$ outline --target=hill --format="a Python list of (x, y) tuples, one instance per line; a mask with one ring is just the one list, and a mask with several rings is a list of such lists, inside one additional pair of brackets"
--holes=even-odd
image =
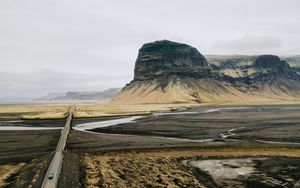
[(73, 100), (78, 101), (88, 101), (103, 100), (108, 99), (116, 95), (120, 90), (119, 88), (111, 88), (106, 90), (97, 92), (75, 92), (57, 93), (50, 93), (47, 95), (43, 97), (37, 99), (35, 100), (44, 101), (69, 101)]

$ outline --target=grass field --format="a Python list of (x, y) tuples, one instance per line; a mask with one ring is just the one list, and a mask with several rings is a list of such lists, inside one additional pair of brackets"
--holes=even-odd
[(179, 111), (187, 109), (200, 107), (201, 108), (209, 107), (216, 106), (214, 107), (231, 106), (248, 106), (259, 105), (257, 106), (266, 105), (266, 106), (273, 105), (293, 105), (300, 104), (300, 101), (279, 101), (271, 102), (253, 101), (246, 104), (241, 102), (227, 103), (186, 103), (161, 104), (136, 104), (132, 105), (128, 104), (109, 104), (85, 103), (81, 103), (76, 105), (76, 111), (74, 114), (74, 118), (86, 118), (109, 117), (129, 116), (138, 115), (148, 115), (153, 112), (164, 111)]
[(69, 105), (63, 104), (0, 104), (0, 119), (18, 119), (22, 118), (23, 119), (50, 119), (65, 118), (67, 111), (68, 113)]
[(80, 104), (76, 106), (75, 118), (96, 117), (107, 117), (122, 116), (143, 115), (148, 115), (155, 111), (167, 111), (174, 110), (172, 111), (180, 110), (193, 107), (195, 106), (199, 106), (199, 104), (148, 104), (126, 105), (103, 104), (99, 105), (95, 104)]

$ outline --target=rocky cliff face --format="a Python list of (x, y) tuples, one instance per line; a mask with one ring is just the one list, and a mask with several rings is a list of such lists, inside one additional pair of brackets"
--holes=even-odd
[(188, 45), (165, 40), (144, 44), (140, 50), (135, 64), (134, 77), (133, 81), (125, 86), (117, 96), (113, 98), (113, 102), (122, 103), (170, 103), (195, 102), (199, 103), (208, 102), (224, 102), (251, 101), (294, 100), (300, 100), (300, 75), (285, 61), (274, 55), (250, 56), (245, 56), (231, 57), (231, 59), (226, 59), (218, 57), (209, 57), (209, 61), (214, 60), (210, 65), (204, 56), (195, 48)]
[(195, 48), (185, 44), (170, 41), (166, 40), (148, 43), (143, 45), (139, 52), (135, 65), (134, 76), (134, 80), (149, 80), (164, 77), (168, 77), (172, 75), (181, 76), (187, 76), (196, 78), (207, 77), (209, 76), (212, 69), (210, 65), (207, 62), (204, 56)]

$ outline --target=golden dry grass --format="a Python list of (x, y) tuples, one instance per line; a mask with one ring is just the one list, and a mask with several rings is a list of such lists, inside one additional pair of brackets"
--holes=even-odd
[[(204, 106), (208, 106), (212, 105), (217, 106), (228, 105), (226, 106), (237, 105), (241, 105), (245, 106), (250, 105), (259, 105), (282, 104), (300, 104), (300, 100), (296, 101), (288, 100), (274, 100), (272, 99), (268, 100), (256, 98), (256, 100), (250, 100), (246, 103), (245, 101), (240, 100), (228, 102), (209, 103), (174, 103), (164, 104), (160, 103), (146, 104), (126, 104), (108, 103), (104, 104), (94, 103), (86, 103), (88, 104), (81, 103), (76, 106), (76, 111), (74, 114), (74, 118), (103, 117), (128, 116), (137, 115), (148, 115), (153, 112), (162, 111), (179, 110), (196, 107)], [(248, 100), (247, 98), (244, 99)]]
[(69, 107), (68, 105), (54, 104), (1, 104), (0, 107), (0, 113), (4, 112), (8, 113), (11, 112), (18, 112), (22, 113), (33, 112), (50, 111), (57, 111), (64, 110)]
[(122, 158), (143, 157), (194, 157), (198, 156), (201, 157), (300, 157), (300, 148), (296, 148), (274, 147), (259, 147), (261, 148), (252, 147), (246, 148), (241, 147), (239, 148), (220, 148), (214, 149), (202, 148), (196, 149), (198, 148), (186, 148), (188, 149), (182, 148), (172, 149), (154, 150), (156, 149), (151, 150), (139, 151), (117, 152), (110, 152), (102, 155), (98, 155), (98, 157), (118, 157)]
[(39, 112), (32, 114), (28, 115), (24, 115), (20, 118), (28, 120), (35, 119), (61, 119), (66, 118), (66, 111), (61, 111), (63, 112)]
[(92, 104), (80, 104), (76, 106), (76, 111), (73, 116), (77, 118), (82, 117), (104, 117), (121, 116), (142, 115), (148, 115), (152, 112), (157, 111), (161, 111), (178, 110), (186, 108), (190, 108), (195, 106), (199, 106), (199, 104), (187, 104), (189, 103), (183, 104), (132, 104), (134, 105), (126, 104), (123, 105), (119, 104), (99, 104), (96, 103)]
[(69, 105), (61, 104), (4, 104), (0, 105), (0, 118), (15, 118), (34, 119), (49, 119), (64, 118), (69, 108)]
[(244, 103), (282, 103), (287, 104), (296, 103), (300, 103), (300, 91), (291, 86), (299, 87), (300, 82), (288, 80), (279, 80), (278, 83), (261, 85), (258, 89), (249, 89), (247, 85), (241, 85), (237, 87), (234, 86), (225, 82), (208, 79), (174, 79), (171, 83), (171, 80), (163, 90), (160, 86), (160, 82), (155, 80), (139, 82), (136, 82), (125, 88), (116, 96), (111, 101), (112, 104), (139, 104), (156, 103), (160, 104), (181, 103), (212, 103), (216, 104), (221, 103), (237, 103), (235, 104)]
[(89, 118), (106, 117), (111, 117), (126, 116), (130, 116), (145, 115), (149, 115), (152, 113), (150, 112), (139, 112), (123, 113), (110, 113), (94, 112), (85, 112), (81, 111), (79, 112), (75, 112), (73, 116), (73, 117), (78, 118)]
[(164, 158), (150, 157), (137, 157), (123, 158), (105, 157), (101, 157), (86, 155), (83, 159), (86, 168), (85, 187), (117, 187), (121, 188), (132, 187), (188, 187), (204, 187), (194, 176), (191, 171), (189, 171), (184, 168), (173, 158), (163, 157)]
[(6, 185), (5, 180), (11, 175), (15, 173), (22, 167), (26, 164), (24, 163), (20, 163), (18, 164), (9, 164), (1, 166), (0, 167), (0, 187), (4, 187)]

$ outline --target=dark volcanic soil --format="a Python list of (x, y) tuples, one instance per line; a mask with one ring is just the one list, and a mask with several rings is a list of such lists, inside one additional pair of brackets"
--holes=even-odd
[(43, 131), (0, 131), (0, 164), (4, 164), (12, 162), (26, 162), (39, 156), (50, 153), (55, 150), (58, 140), (60, 136), (60, 130), (47, 130)]
[[(193, 139), (222, 138), (221, 134), (227, 134), (229, 130), (233, 130), (231, 135), (226, 138), (230, 138), (249, 141), (260, 140), (287, 142), (295, 142), (300, 143), (300, 105), (277, 105), (264, 107), (253, 106), (248, 109), (225, 109), (218, 111), (207, 113), (183, 114), (167, 115), (155, 116), (157, 115), (148, 116), (133, 123), (123, 124), (95, 129), (92, 131), (103, 133), (110, 133), (125, 134), (138, 135), (161, 136)], [(194, 112), (200, 112), (204, 111), (203, 107), (191, 110)], [(212, 107), (212, 109), (217, 108), (221, 108), (219, 107)]]
[(0, 121), (0, 126), (18, 126), (35, 127), (63, 127), (65, 123), (65, 119), (57, 119), (55, 120), (8, 120)]
[[(35, 130), (27, 131), (0, 131), (0, 165), (12, 164), (25, 163), (25, 165), (14, 174), (13, 174), (6, 179), (6, 187), (40, 187), (52, 156), (52, 153), (55, 149), (61, 133), (61, 130)], [(41, 127), (42, 126), (62, 126), (65, 124), (58, 121), (38, 121), (29, 124), (27, 120), (26, 125)], [(3, 125), (7, 125), (7, 122), (2, 121), (1, 124)], [(11, 122), (11, 124), (17, 124), (20, 122)], [(48, 122), (49, 124), (45, 123)]]
[(300, 158), (282, 158), (241, 158), (219, 159), (189, 159), (182, 161), (185, 165), (190, 166), (195, 174), (206, 187), (247, 187), (254, 188), (261, 187), (265, 188), (276, 187), (280, 188), (289, 187), (296, 187), (300, 186)]

